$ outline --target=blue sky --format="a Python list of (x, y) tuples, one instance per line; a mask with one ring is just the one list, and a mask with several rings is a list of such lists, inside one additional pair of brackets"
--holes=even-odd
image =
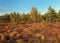
[(30, 12), (30, 11), (32, 7), (37, 7), (40, 12), (43, 13), (47, 12), (48, 7), (50, 6), (56, 10), (56, 11), (60, 10), (60, 0), (0, 0), (0, 15), (3, 14), (13, 12), (17, 12), (24, 13), (22, 12), (26, 13)]

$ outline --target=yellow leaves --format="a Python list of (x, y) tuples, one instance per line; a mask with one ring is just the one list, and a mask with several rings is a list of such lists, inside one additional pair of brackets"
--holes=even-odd
[(35, 34), (36, 37), (41, 37), (41, 39), (44, 39), (44, 35), (43, 35), (39, 33)]
[(7, 30), (8, 33), (12, 32), (10, 31), (12, 30)]
[(31, 20), (35, 22), (36, 22), (38, 13), (37, 9), (34, 7), (31, 9), (30, 18)]
[(2, 37), (0, 39), (3, 40), (4, 38), (4, 34), (0, 33), (0, 37)]
[(32, 33), (29, 29), (28, 34), (32, 34)]
[(41, 39), (44, 39), (44, 35), (43, 36), (42, 34)]
[(21, 39), (17, 39), (16, 42), (18, 43), (22, 43), (22, 40)]
[(13, 37), (16, 33), (17, 35), (17, 31), (14, 31), (8, 34), (10, 35), (8, 36)]
[(12, 17), (11, 22), (14, 22), (15, 20), (15, 18), (13, 18)]
[(25, 18), (25, 14), (23, 13), (24, 14), (20, 14), (19, 18), (21, 18), (22, 22)]
[(39, 37), (42, 35), (38, 33), (34, 36)]

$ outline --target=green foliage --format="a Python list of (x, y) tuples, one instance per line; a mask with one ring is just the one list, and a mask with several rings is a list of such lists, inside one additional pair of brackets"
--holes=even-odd
[(30, 16), (28, 12), (25, 17), (25, 21), (28, 22), (30, 22)]
[(25, 13), (21, 14), (19, 16), (22, 22), (25, 21)]
[(60, 11), (58, 11), (58, 13), (50, 6), (49, 5), (48, 12), (43, 15), (40, 13), (38, 11), (36, 7), (32, 7), (31, 12), (26, 14), (24, 13), (20, 14), (18, 11), (16, 14), (16, 12), (8, 14), (7, 13), (4, 15), (0, 16), (0, 22), (7, 22), (5, 21), (10, 22), (35, 22), (33, 23), (38, 22), (60, 22)]
[(36, 22), (37, 21), (37, 17), (38, 13), (37, 8), (33, 7), (31, 10), (30, 17), (31, 21)]

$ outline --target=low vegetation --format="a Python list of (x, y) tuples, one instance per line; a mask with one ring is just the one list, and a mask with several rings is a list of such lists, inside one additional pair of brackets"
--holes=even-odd
[(38, 12), (37, 8), (33, 7), (31, 10), (31, 12), (26, 14), (25, 13), (19, 14), (21, 13), (16, 13), (16, 12), (8, 14), (6, 12), (6, 15), (1, 15), (0, 18), (0, 43), (60, 43), (60, 11), (57, 13), (54, 9), (50, 7), (48, 8), (48, 12), (43, 15), (42, 14)]

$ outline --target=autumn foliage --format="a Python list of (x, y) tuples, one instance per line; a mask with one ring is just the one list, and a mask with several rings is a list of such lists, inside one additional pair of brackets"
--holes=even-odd
[(56, 13), (54, 9), (50, 7), (48, 8), (48, 12), (43, 15), (40, 15), (42, 14), (38, 12), (37, 8), (33, 7), (31, 10), (31, 12), (26, 14), (25, 13), (19, 14), (21, 13), (16, 13), (16, 12), (8, 14), (6, 12), (6, 15), (1, 15), (0, 18), (0, 43), (60, 43), (60, 10), (57, 14), (57, 11)]

